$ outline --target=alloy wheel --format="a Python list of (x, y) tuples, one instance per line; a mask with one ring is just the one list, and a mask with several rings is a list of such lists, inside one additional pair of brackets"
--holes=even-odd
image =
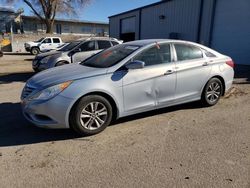
[(218, 101), (221, 95), (221, 93), (222, 89), (220, 84), (216, 82), (212, 82), (209, 86), (206, 93), (206, 98), (212, 103), (214, 103)]
[(108, 111), (106, 107), (103, 103), (99, 102), (91, 102), (85, 106), (82, 111), (80, 115), (80, 122), (83, 127), (88, 130), (95, 130), (99, 128), (106, 122), (108, 114)]

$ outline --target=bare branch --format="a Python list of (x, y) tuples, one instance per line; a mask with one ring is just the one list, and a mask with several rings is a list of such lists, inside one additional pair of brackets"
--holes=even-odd
[[(51, 29), (53, 28), (53, 24), (55, 19), (57, 15), (76, 15), (81, 13), (83, 8), (91, 2), (94, 0), (23, 0), (23, 2), (27, 5), (38, 18), (46, 24), (47, 28), (47, 32), (52, 32)], [(2, 0), (8, 3), (13, 3), (16, 1), (21, 1), (19, 0)]]
[(28, 0), (23, 0), (32, 10), (35, 15), (40, 19), (43, 21), (44, 21), (44, 17), (43, 19), (41, 15), (40, 17), (40, 15), (35, 9), (32, 5)]

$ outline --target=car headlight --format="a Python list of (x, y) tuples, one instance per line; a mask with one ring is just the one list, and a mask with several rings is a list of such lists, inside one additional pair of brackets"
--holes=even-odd
[(44, 58), (39, 62), (42, 64), (46, 64), (50, 58), (50, 56), (48, 56)]
[(68, 87), (73, 81), (69, 81), (56, 85), (52, 86), (41, 91), (37, 93), (29, 99), (32, 100), (48, 100), (54, 97), (60, 93)]

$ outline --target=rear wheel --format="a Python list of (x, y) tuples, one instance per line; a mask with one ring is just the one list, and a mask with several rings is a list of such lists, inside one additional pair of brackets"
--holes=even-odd
[(71, 113), (69, 122), (72, 129), (73, 128), (78, 134), (83, 135), (93, 135), (99, 133), (105, 129), (111, 122), (112, 118), (112, 107), (109, 102), (108, 100), (101, 96), (97, 95), (91, 95), (89, 96), (83, 97), (73, 108)]
[(31, 54), (34, 55), (40, 54), (38, 53), (40, 52), (39, 48), (35, 47), (34, 46), (31, 50)]
[(202, 96), (202, 101), (203, 105), (208, 106), (212, 106), (218, 103), (219, 100), (223, 93), (223, 86), (221, 81), (217, 78), (212, 78), (206, 85), (203, 91)]

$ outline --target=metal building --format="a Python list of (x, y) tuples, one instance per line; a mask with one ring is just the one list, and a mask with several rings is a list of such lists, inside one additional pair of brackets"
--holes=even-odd
[(125, 41), (154, 38), (170, 38), (187, 40), (197, 42), (203, 44), (232, 57), (237, 64), (246, 64), (250, 65), (250, 10), (250, 0), (166, 0), (142, 7), (109, 17), (110, 29), (110, 36), (121, 39)]
[(11, 16), (14, 15), (14, 10), (12, 8), (8, 7), (0, 7), (0, 33), (3, 33), (10, 32), (11, 24), (11, 23), (14, 19), (15, 18)]
[[(108, 27), (109, 29), (108, 23), (104, 22), (83, 21), (78, 20), (60, 19), (55, 19), (54, 25), (53, 28), (53, 33), (56, 34), (71, 34), (84, 35), (88, 36), (95, 35), (103, 36), (108, 34)], [(25, 33), (45, 33), (46, 29), (46, 25), (45, 24), (41, 22), (41, 20), (34, 16), (23, 16), (21, 17), (22, 21), (22, 32)], [(15, 32), (15, 27), (14, 30)]]

